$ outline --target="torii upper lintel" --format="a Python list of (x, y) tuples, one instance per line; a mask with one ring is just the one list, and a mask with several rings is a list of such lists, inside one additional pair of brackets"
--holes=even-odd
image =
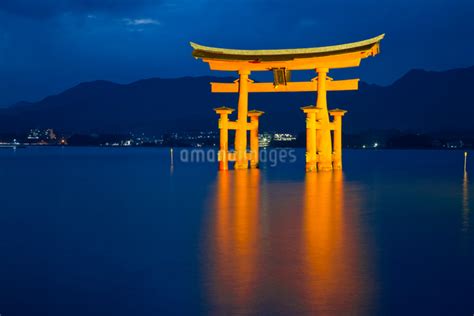
[(213, 70), (234, 71), (244, 68), (254, 71), (264, 71), (273, 68), (285, 68), (289, 70), (295, 70), (314, 69), (323, 67), (330, 68), (339, 68), (354, 67), (359, 65), (361, 59), (371, 56), (377, 55), (380, 51), (380, 41), (384, 38), (384, 34), (367, 40), (352, 43), (321, 47), (289, 49), (265, 50), (252, 50), (230, 49), (218, 48), (205, 46), (194, 43), (190, 43), (193, 48), (193, 57), (199, 58), (208, 63)]

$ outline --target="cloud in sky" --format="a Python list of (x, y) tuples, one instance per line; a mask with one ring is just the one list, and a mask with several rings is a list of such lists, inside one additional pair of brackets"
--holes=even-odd
[(161, 4), (162, 0), (0, 0), (0, 11), (21, 16), (32, 18), (49, 18), (64, 13), (74, 13), (95, 12), (99, 11), (111, 14), (137, 10), (149, 5), (156, 5)]
[(128, 25), (134, 26), (149, 25), (159, 25), (160, 23), (158, 20), (149, 18), (142, 18), (134, 19), (126, 18), (122, 20)]

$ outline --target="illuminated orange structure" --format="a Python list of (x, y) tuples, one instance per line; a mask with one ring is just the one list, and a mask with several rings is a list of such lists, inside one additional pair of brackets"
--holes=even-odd
[[(192, 43), (194, 57), (199, 58), (210, 65), (211, 70), (226, 71), (233, 71), (239, 73), (239, 79), (232, 83), (211, 83), (211, 90), (215, 93), (239, 93), (237, 121), (229, 121), (228, 116), (232, 111), (227, 108), (219, 108), (215, 111), (221, 116), (219, 125), (224, 142), (221, 139), (219, 170), (227, 170), (228, 161), (235, 161), (234, 169), (248, 169), (250, 159), (252, 168), (256, 168), (259, 162), (254, 160), (258, 155), (258, 147), (252, 147), (248, 154), (247, 141), (247, 131), (253, 131), (253, 139), (258, 125), (258, 116), (250, 115), (252, 121), (248, 123), (248, 93), (267, 92), (317, 92), (317, 100), (316, 105), (302, 108), (307, 116), (306, 122), (307, 136), (306, 171), (325, 171), (342, 168), (342, 144), (341, 140), (342, 130), (342, 123), (341, 119), (345, 112), (340, 110), (328, 111), (327, 100), (327, 91), (357, 90), (359, 79), (343, 80), (334, 80), (327, 75), (330, 69), (354, 67), (359, 66), (362, 59), (379, 54), (380, 42), (385, 35), (381, 35), (370, 39), (353, 43), (331, 46), (300, 49), (268, 50), (239, 50), (208, 47)], [(318, 76), (310, 81), (306, 82), (290, 82), (291, 70), (315, 70)], [(255, 83), (249, 77), (252, 71), (273, 71), (275, 81), (271, 83)], [(226, 130), (236, 130), (235, 145), (235, 152), (230, 153), (228, 148)], [(329, 118), (330, 114), (335, 118), (332, 122)], [(331, 139), (331, 131), (334, 135), (334, 140)]]

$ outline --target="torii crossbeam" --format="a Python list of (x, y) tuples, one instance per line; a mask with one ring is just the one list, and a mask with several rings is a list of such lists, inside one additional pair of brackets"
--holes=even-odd
[[(215, 93), (239, 93), (237, 116), (237, 121), (229, 121), (228, 115), (232, 113), (233, 109), (223, 107), (215, 109), (220, 116), (219, 124), (220, 132), (219, 170), (228, 170), (228, 161), (235, 161), (234, 169), (247, 169), (250, 161), (250, 167), (254, 168), (258, 167), (258, 118), (264, 112), (256, 111), (248, 111), (248, 94), (262, 92), (317, 92), (317, 104), (301, 108), (307, 116), (306, 123), (307, 136), (306, 161), (306, 171), (325, 171), (342, 168), (342, 117), (346, 111), (337, 109), (328, 111), (327, 100), (327, 91), (334, 91), (357, 90), (359, 79), (341, 80), (333, 80), (326, 75), (330, 69), (339, 68), (357, 67), (364, 58), (377, 55), (380, 51), (380, 41), (384, 38), (383, 34), (376, 37), (363, 41), (340, 45), (310, 48), (273, 50), (239, 50), (208, 47), (192, 43), (194, 57), (200, 59), (209, 64), (211, 70), (238, 72), (240, 78), (233, 83), (211, 83), (211, 91)], [(308, 82), (289, 82), (290, 72), (296, 70), (316, 70), (318, 77)], [(274, 83), (255, 83), (248, 78), (252, 71), (274, 71)], [(235, 153), (229, 152), (227, 140), (228, 129), (236, 129), (235, 146)], [(247, 148), (247, 133), (250, 129), (251, 135), (250, 144), (250, 153)], [(332, 122), (328, 116), (333, 116)]]

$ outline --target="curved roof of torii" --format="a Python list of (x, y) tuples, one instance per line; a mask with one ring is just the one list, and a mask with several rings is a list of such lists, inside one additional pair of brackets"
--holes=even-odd
[(194, 50), (192, 55), (197, 58), (234, 61), (257, 61), (261, 62), (270, 61), (288, 61), (296, 59), (328, 56), (359, 52), (365, 52), (369, 50), (374, 51), (373, 55), (377, 54), (380, 41), (383, 40), (385, 33), (376, 37), (362, 41), (338, 45), (309, 48), (289, 49), (267, 50), (244, 50), (219, 48), (203, 46), (192, 42), (190, 43)]

